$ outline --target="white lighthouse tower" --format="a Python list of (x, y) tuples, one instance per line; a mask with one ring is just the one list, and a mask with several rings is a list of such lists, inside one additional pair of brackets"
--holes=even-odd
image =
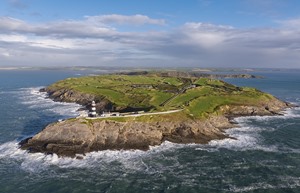
[(89, 112), (89, 116), (92, 117), (96, 117), (97, 113), (96, 115), (96, 105), (95, 101), (92, 101), (91, 108)]

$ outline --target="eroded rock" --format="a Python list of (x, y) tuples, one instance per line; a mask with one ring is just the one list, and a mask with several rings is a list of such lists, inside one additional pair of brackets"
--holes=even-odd
[(215, 139), (221, 139), (227, 136), (223, 133), (223, 129), (232, 127), (227, 118), (223, 117), (213, 117), (204, 121), (169, 122), (152, 123), (136, 122), (120, 122), (103, 120), (91, 121), (84, 119), (73, 119), (48, 125), (43, 131), (21, 143), (21, 148), (34, 152), (55, 153), (61, 156), (69, 156), (73, 157), (77, 154), (83, 154), (89, 152), (110, 149), (136, 149), (147, 150), (151, 146), (160, 145), (163, 141), (168, 140), (177, 143), (206, 143), (210, 140)]

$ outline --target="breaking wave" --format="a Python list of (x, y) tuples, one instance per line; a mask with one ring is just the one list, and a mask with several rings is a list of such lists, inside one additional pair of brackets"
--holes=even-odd
[(21, 103), (28, 106), (28, 108), (33, 109), (38, 109), (44, 111), (50, 111), (64, 117), (74, 117), (79, 115), (78, 110), (78, 109), (82, 107), (83, 106), (73, 103), (55, 102), (51, 99), (47, 97), (47, 93), (38, 91), (43, 87), (34, 87), (32, 88), (24, 88), (17, 91), (18, 95), (18, 96), (21, 100)]
[[(169, 142), (165, 142), (159, 146), (151, 147), (149, 151), (131, 150), (112, 151), (110, 150), (88, 153), (80, 160), (73, 158), (59, 158), (56, 154), (50, 155), (46, 155), (39, 153), (30, 154), (26, 151), (18, 149), (18, 142), (14, 141), (8, 142), (0, 145), (0, 159), (14, 159), (21, 162), (21, 168), (27, 171), (32, 172), (41, 171), (50, 166), (57, 166), (61, 168), (88, 168), (98, 166), (100, 162), (102, 167), (109, 167), (109, 164), (113, 162), (119, 162), (126, 168), (141, 170), (147, 170), (147, 166), (142, 162), (143, 158), (159, 154), (170, 151), (176, 151), (176, 149), (187, 148), (192, 148), (196, 150), (211, 152), (218, 151), (223, 148), (236, 151), (259, 150), (269, 152), (277, 152), (282, 151), (275, 145), (269, 145), (265, 144), (260, 133), (263, 132), (272, 132), (276, 129), (272, 127), (260, 127), (251, 125), (251, 120), (264, 121), (271, 121), (275, 119), (290, 119), (299, 117), (300, 108), (295, 108), (286, 111), (283, 116), (269, 116), (259, 117), (261, 116), (235, 118), (235, 121), (239, 122), (239, 127), (226, 130), (227, 134), (235, 139), (214, 140), (205, 145), (189, 144), (176, 144)], [(47, 97), (46, 93), (39, 92), (40, 87), (39, 87), (21, 89), (16, 92), (21, 100), (21, 103), (32, 109), (39, 109), (43, 111), (53, 112), (65, 118), (77, 116), (79, 115), (78, 110), (81, 106), (76, 104), (68, 103), (55, 102), (48, 98)], [(299, 154), (299, 151), (295, 150), (293, 151)]]
[(145, 170), (146, 165), (141, 161), (145, 158), (157, 155), (163, 152), (173, 151), (179, 148), (183, 148), (183, 145), (171, 143), (172, 142), (165, 142), (159, 146), (151, 147), (149, 151), (135, 150), (108, 150), (96, 152), (91, 152), (86, 154), (85, 156), (79, 155), (77, 156), (82, 156), (82, 159), (71, 158), (67, 157), (59, 157), (55, 154), (51, 155), (46, 155), (42, 153), (29, 153), (25, 150), (20, 149), (17, 141), (12, 141), (0, 145), (0, 159), (9, 160), (13, 159), (17, 161), (21, 162), (21, 168), (26, 171), (31, 172), (40, 172), (46, 170), (51, 166), (57, 166), (61, 168), (88, 168), (99, 167), (103, 169), (106, 167), (110, 167), (109, 165), (114, 162), (118, 162), (122, 164), (126, 169), (139, 170)]
[(251, 192), (261, 190), (274, 190), (283, 189), (290, 188), (288, 189), (300, 187), (300, 178), (288, 176), (279, 176), (278, 178), (282, 181), (278, 184), (274, 185), (275, 184), (265, 183), (267, 182), (254, 183), (248, 186), (241, 187), (233, 186), (230, 187), (230, 191), (233, 192)]
[[(212, 147), (217, 149), (224, 148), (237, 151), (258, 150), (269, 152), (279, 152), (283, 153), (288, 152), (300, 153), (300, 151), (296, 149), (286, 148), (287, 149), (280, 147), (280, 148), (276, 145), (265, 144), (264, 139), (261, 134), (263, 132), (269, 132), (271, 133), (277, 130), (276, 125), (271, 124), (275, 121), (294, 119), (300, 118), (300, 107), (289, 109), (283, 112), (283, 115), (273, 116), (259, 116), (241, 117), (233, 119), (238, 123), (238, 127), (226, 130), (226, 134), (235, 139), (228, 138), (221, 140), (213, 140), (209, 142), (208, 147), (212, 148)], [(258, 126), (252, 123), (254, 121), (264, 123), (271, 123), (263, 126)]]

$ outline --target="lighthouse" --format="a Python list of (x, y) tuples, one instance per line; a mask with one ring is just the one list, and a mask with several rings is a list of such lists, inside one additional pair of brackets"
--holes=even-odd
[(96, 105), (95, 101), (92, 101), (91, 106), (89, 113), (89, 117), (96, 117)]

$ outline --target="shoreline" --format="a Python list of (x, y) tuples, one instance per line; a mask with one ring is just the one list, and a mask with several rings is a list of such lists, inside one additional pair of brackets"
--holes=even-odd
[[(117, 116), (89, 118), (80, 117), (68, 119), (50, 124), (37, 134), (20, 142), (20, 148), (27, 150), (32, 153), (39, 152), (50, 154), (54, 153), (60, 156), (74, 157), (78, 154), (85, 154), (92, 151), (130, 149), (148, 150), (150, 146), (160, 145), (165, 141), (185, 144), (192, 143), (205, 144), (212, 140), (230, 138), (225, 132), (226, 129), (232, 128), (237, 126), (233, 119), (237, 117), (254, 116), (279, 115), (281, 111), (292, 107), (292, 105), (282, 101), (269, 94), (265, 93), (253, 88), (247, 88), (237, 87), (221, 81), (209, 79), (191, 79), (185, 78), (184, 82), (190, 81), (189, 84), (198, 84), (190, 89), (191, 92), (179, 92), (187, 86), (181, 82), (184, 86), (176, 89), (181, 95), (188, 98), (181, 106), (176, 103), (176, 108), (183, 108), (180, 110), (169, 110), (173, 108), (159, 108), (159, 106), (148, 106), (142, 102), (145, 98), (140, 102), (133, 99), (134, 104), (140, 104), (141, 107), (152, 109), (161, 110), (161, 112), (147, 113), (125, 116)], [(96, 101), (95, 108), (98, 113), (104, 111), (127, 112), (132, 112), (137, 111), (138, 106), (131, 105), (132, 100), (120, 102), (119, 98), (111, 98), (103, 96), (99, 96), (95, 93), (81, 92), (71, 87), (77, 81), (79, 85), (93, 89), (98, 89), (98, 86), (91, 86), (91, 83), (82, 82), (82, 78), (79, 80), (69, 78), (58, 83), (60, 86), (54, 84), (40, 90), (40, 92), (47, 92), (49, 99), (58, 102), (65, 102), (76, 103), (86, 107), (88, 110), (91, 105), (89, 101)], [(110, 76), (108, 74), (105, 78), (101, 77), (84, 77), (98, 85), (97, 80), (110, 81), (119, 81), (119, 87), (124, 85), (124, 79), (135, 81), (125, 84), (128, 87), (133, 94), (136, 88), (148, 93), (154, 91), (164, 93), (167, 87), (171, 92), (170, 84), (165, 84), (164, 76), (157, 78), (164, 83), (155, 83), (157, 87), (147, 84), (140, 84), (143, 86), (136, 86), (139, 82), (133, 78), (137, 78), (141, 82), (141, 77), (134, 77), (125, 75), (121, 78), (115, 75)], [(189, 93), (202, 93), (204, 89), (208, 89), (209, 93), (199, 95), (196, 99)], [(65, 81), (69, 81), (70, 87), (64, 86)], [(153, 82), (154, 80), (151, 76), (146, 79)], [(212, 99), (216, 101), (211, 102), (207, 99)], [(171, 94), (164, 101), (170, 97), (173, 99)], [(156, 105), (163, 104), (159, 101)], [(207, 94), (213, 94), (212, 98)], [(175, 78), (171, 81), (179, 80)], [(145, 95), (140, 95), (140, 97), (145, 97)], [(235, 102), (236, 98), (239, 102)]]
[[(192, 143), (199, 144), (207, 144), (213, 140), (220, 140), (228, 138), (236, 139), (226, 134), (226, 130), (240, 126), (234, 120), (234, 118), (256, 116), (254, 115), (242, 115), (233, 117), (232, 115), (229, 119), (224, 116), (218, 117), (213, 117), (204, 121), (179, 122), (151, 123), (129, 122), (120, 122), (108, 120), (100, 120), (90, 123), (85, 121), (88, 119), (77, 119), (73, 120), (68, 119), (64, 121), (50, 124), (35, 136), (26, 139), (20, 142), (21, 149), (27, 150), (31, 153), (40, 152), (48, 154), (56, 154), (63, 157), (73, 157), (81, 158), (77, 155), (84, 155), (89, 152), (108, 150), (134, 150), (134, 149), (147, 151), (152, 146), (161, 145), (165, 140), (173, 143), (188, 144)], [(266, 116), (285, 116), (280, 114), (270, 114)], [(201, 128), (197, 133), (194, 128)], [(285, 110), (292, 107), (287, 107), (281, 110)], [(262, 117), (267, 115), (258, 115)], [(142, 132), (140, 128), (143, 128)], [(64, 135), (60, 137), (63, 133)]]

